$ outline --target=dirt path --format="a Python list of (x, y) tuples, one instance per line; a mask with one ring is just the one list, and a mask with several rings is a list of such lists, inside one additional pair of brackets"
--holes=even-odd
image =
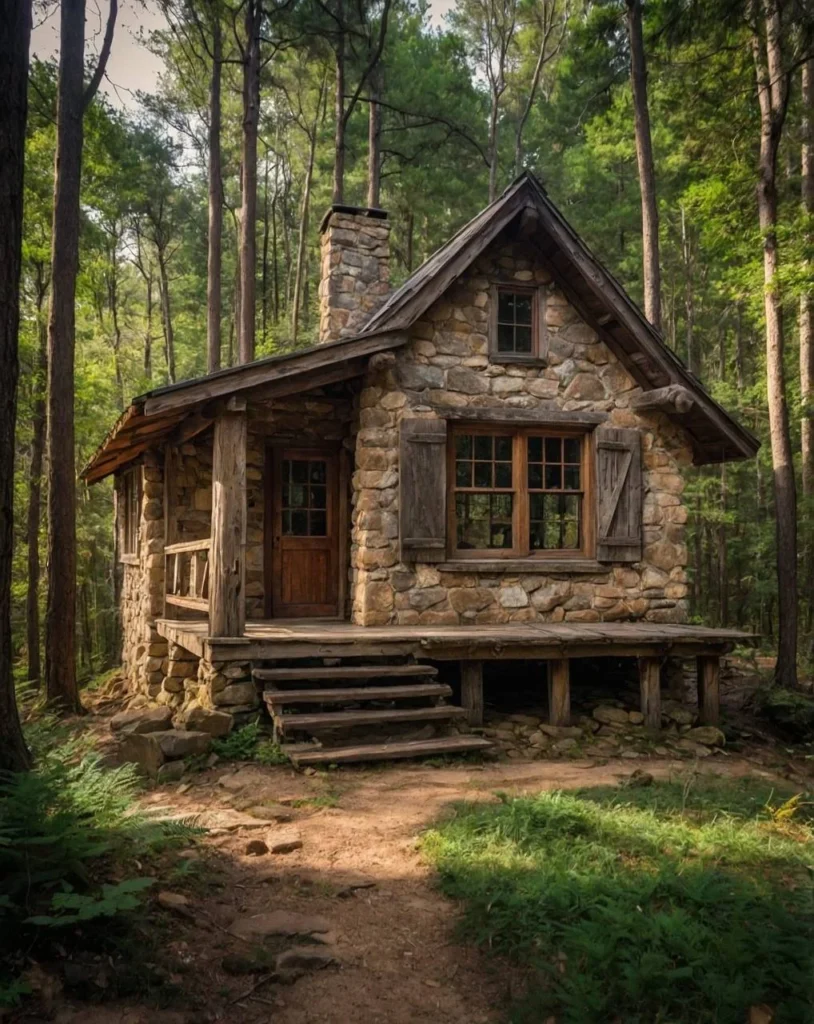
[[(178, 911), (168, 910), (168, 960), (186, 965), (180, 983), (195, 994), (196, 1011), (179, 1015), (128, 1008), (128, 1014), (99, 1017), (99, 1024), (183, 1024), (223, 1020), (248, 1024), (273, 1020), (277, 1024), (422, 1024), (485, 1024), (502, 1020), (509, 996), (507, 974), (476, 951), (455, 942), (456, 908), (433, 888), (430, 870), (417, 848), (419, 832), (460, 799), (494, 799), (495, 791), (531, 791), (618, 783), (636, 767), (622, 760), (599, 765), (594, 762), (518, 762), (480, 767), (390, 767), (306, 776), (285, 768), (263, 768), (255, 765), (219, 766), (180, 785), (154, 790), (143, 802), (177, 815), (198, 817), (211, 831), (178, 861), (195, 862), (195, 871), (182, 870), (161, 883), (190, 901)], [(329, 924), (340, 965), (307, 974), (290, 986), (264, 982), (252, 990), (265, 975), (227, 973), (224, 958), (254, 956), (262, 942), (241, 940), (229, 932), (235, 920), (280, 910), (323, 917)], [(261, 838), (268, 842), (294, 836), (303, 846), (285, 854), (248, 855), (247, 844)], [(703, 770), (739, 776), (755, 770), (744, 761), (706, 763)], [(651, 761), (645, 767), (658, 778), (688, 770), (685, 762)], [(65, 1015), (66, 1024), (98, 1023), (96, 1015)], [(289, 947), (298, 940), (276, 938), (277, 949)], [(262, 816), (291, 817), (289, 822), (263, 820)]]

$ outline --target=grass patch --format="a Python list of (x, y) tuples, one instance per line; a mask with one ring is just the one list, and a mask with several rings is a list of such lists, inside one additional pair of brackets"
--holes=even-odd
[(439, 870), (442, 890), (464, 903), (463, 936), (525, 968), (529, 982), (527, 995), (511, 1009), (513, 1022), (530, 1024), (555, 1014), (558, 1024), (598, 1024), (616, 1020), (631, 1024), (742, 1024), (751, 1005), (765, 1003), (775, 1008), (778, 1024), (809, 1024), (814, 1018), (814, 901), (810, 879), (814, 868), (814, 831), (806, 800), (789, 801), (763, 784), (752, 782), (661, 783), (642, 789), (601, 788), (514, 798), (502, 796), (500, 805), (459, 804), (453, 817), (426, 834), (422, 846)]

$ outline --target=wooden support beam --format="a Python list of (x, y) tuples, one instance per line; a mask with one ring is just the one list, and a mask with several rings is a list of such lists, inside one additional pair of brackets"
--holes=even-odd
[(718, 725), (719, 719), (719, 691), (720, 659), (716, 656), (698, 656), (697, 661), (697, 679), (700, 722), (705, 725)]
[(557, 726), (566, 726), (570, 724), (570, 664), (568, 659), (556, 659), (548, 662), (548, 688), (549, 724)]
[(652, 731), (658, 731), (661, 727), (661, 695), (660, 691), (661, 659), (654, 657), (639, 657), (639, 663), (641, 702), (641, 711), (644, 716), (646, 728)]
[(246, 465), (247, 419), (244, 405), (243, 410), (221, 412), (215, 421), (212, 478), (213, 498), (212, 502), (209, 595), (209, 632), (212, 637), (241, 637), (245, 630), (245, 554), (247, 513), (246, 508)]
[(672, 384), (661, 388), (645, 391), (640, 395), (632, 398), (630, 404), (632, 409), (642, 411), (659, 411), (675, 414), (685, 414), (693, 408), (695, 401), (689, 390), (682, 385)]
[(467, 712), (467, 720), (470, 726), (483, 726), (483, 666), (481, 660), (463, 660), (461, 664), (460, 672), (461, 676), (461, 702), (463, 707)]

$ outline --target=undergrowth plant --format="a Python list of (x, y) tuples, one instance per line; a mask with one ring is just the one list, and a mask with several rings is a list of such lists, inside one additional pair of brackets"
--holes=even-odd
[(58, 938), (64, 949), (66, 932), (72, 930), (71, 948), (98, 941), (93, 922), (99, 922), (107, 934), (112, 919), (121, 920), (139, 908), (144, 892), (154, 883), (148, 869), (150, 859), (167, 847), (187, 841), (198, 832), (190, 823), (159, 821), (139, 812), (133, 804), (142, 785), (133, 765), (105, 768), (97, 754), (83, 752), (87, 744), (64, 736), (60, 726), (52, 727), (47, 715), (27, 731), (37, 757), (34, 771), (0, 774), (0, 1006), (18, 999), (20, 990), (14, 966), (38, 950), (46, 951)]
[(728, 780), (714, 783), (658, 783), (642, 789), (600, 789), (513, 798), (503, 795), (499, 805), (457, 805), (455, 815), (425, 835), (424, 849), (438, 867), (444, 892), (464, 902), (463, 935), (525, 969), (529, 993), (512, 1008), (512, 1021), (527, 1024), (552, 1017), (560, 1024), (603, 1024), (614, 1019), (632, 1024), (743, 1024), (752, 1005), (772, 1006), (777, 1024), (809, 1024), (814, 1018), (814, 898), (810, 881), (814, 866), (814, 834), (807, 800), (793, 800), (762, 785)]
[(252, 760), (264, 765), (271, 766), (286, 764), (290, 760), (278, 744), (265, 738), (265, 734), (258, 721), (258, 719), (238, 729), (234, 730), (224, 737), (213, 741), (212, 750), (223, 760), (247, 761)]

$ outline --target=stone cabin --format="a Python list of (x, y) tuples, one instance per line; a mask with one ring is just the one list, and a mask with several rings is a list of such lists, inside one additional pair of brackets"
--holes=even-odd
[[(319, 684), (372, 678), (376, 667), (401, 676), (435, 672), (426, 661), (460, 661), (460, 694), (469, 722), (478, 724), (482, 703), (481, 662), (494, 658), (537, 658), (548, 663), (550, 719), (568, 721), (568, 658), (599, 654), (638, 656), (642, 675), (642, 704), (649, 723), (658, 726), (659, 669), (668, 655), (700, 657), (705, 720), (717, 714), (717, 659), (737, 634), (687, 626), (686, 507), (682, 500), (686, 466), (753, 457), (759, 443), (712, 399), (571, 228), (532, 175), (526, 174), (461, 230), (394, 292), (389, 285), (389, 222), (384, 211), (334, 206), (321, 223), (320, 344), (161, 388), (134, 399), (83, 472), (89, 484), (114, 473), (124, 667), (133, 688), (174, 709), (180, 722), (195, 707), (250, 712), (260, 704), (258, 682)], [(281, 729), (287, 720), (280, 699), (267, 701)], [(342, 704), (359, 707), (358, 688)]]

